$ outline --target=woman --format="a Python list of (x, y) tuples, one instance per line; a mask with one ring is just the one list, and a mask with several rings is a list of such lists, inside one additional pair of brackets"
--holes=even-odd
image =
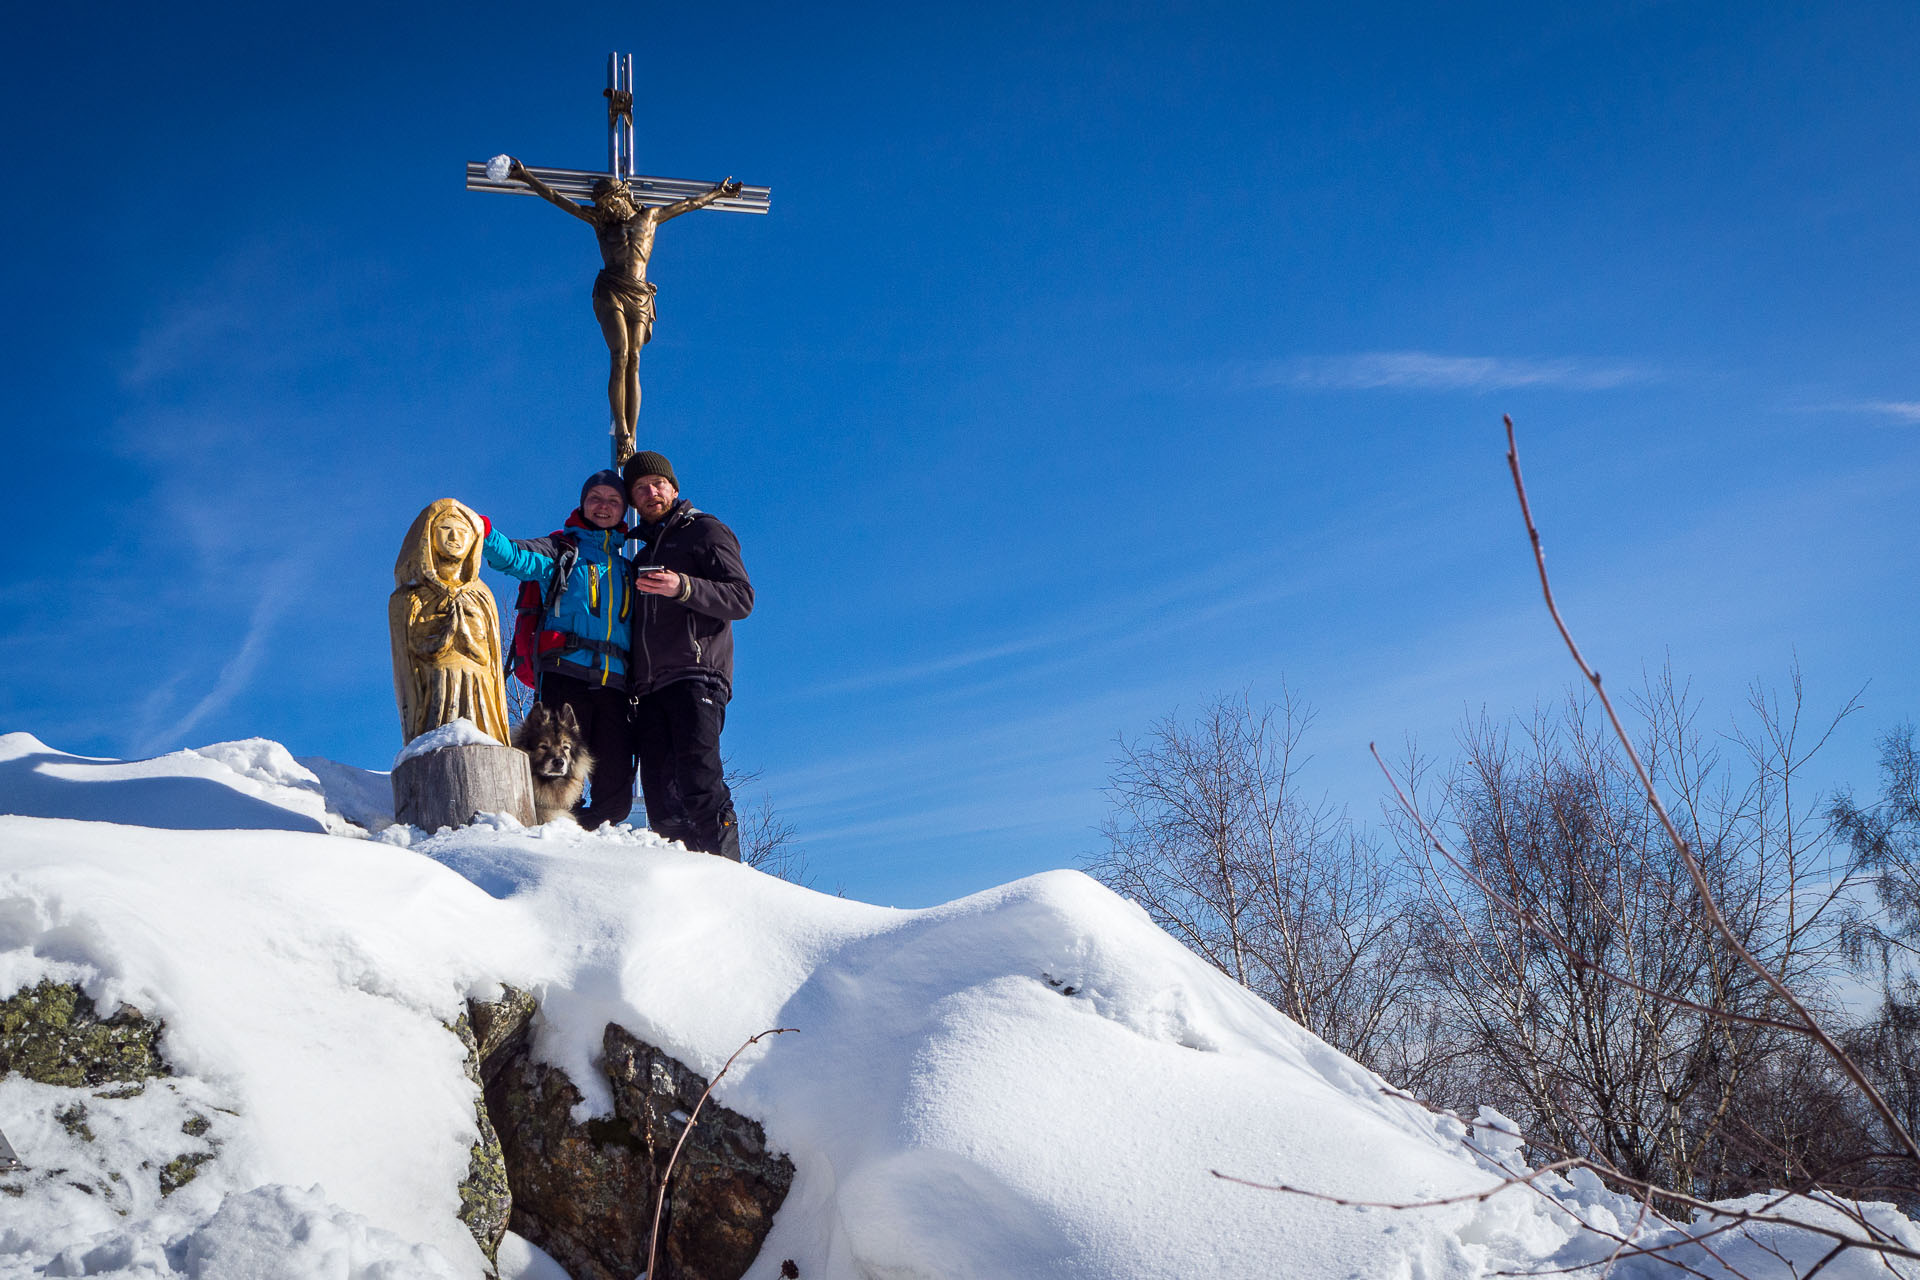
[(570, 543), (578, 554), (541, 626), (534, 656), (539, 702), (556, 712), (571, 707), (584, 745), (594, 758), (588, 801), (575, 815), (587, 829), (625, 819), (631, 811), (634, 769), (628, 718), (627, 664), (634, 593), (620, 551), (625, 535), (626, 501), (619, 475), (606, 469), (586, 478), (578, 506), (567, 518), (564, 529), (546, 538), (514, 542), (490, 527), (483, 547), (488, 566), (524, 581), (538, 583), (545, 593), (563, 544)]

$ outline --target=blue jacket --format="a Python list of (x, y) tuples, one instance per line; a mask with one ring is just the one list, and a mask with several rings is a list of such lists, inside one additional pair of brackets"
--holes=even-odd
[[(539, 667), (601, 685), (624, 686), (636, 596), (620, 552), (626, 531), (621, 527), (601, 531), (586, 524), (576, 511), (568, 520), (565, 533), (577, 542), (578, 556), (555, 606), (542, 625), (542, 631), (564, 633), (560, 648), (541, 653)], [(490, 529), (483, 546), (487, 565), (517, 579), (538, 583), (544, 591), (555, 566), (552, 557)], [(551, 538), (537, 541), (551, 546)]]

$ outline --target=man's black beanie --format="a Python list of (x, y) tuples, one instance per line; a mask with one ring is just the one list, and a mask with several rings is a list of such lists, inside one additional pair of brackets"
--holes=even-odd
[(669, 460), (663, 455), (653, 451), (641, 451), (630, 457), (624, 465), (621, 472), (625, 485), (624, 491), (630, 492), (633, 482), (642, 477), (650, 475), (662, 476), (672, 483), (676, 491), (681, 488)]
[(623, 483), (620, 475), (610, 469), (602, 469), (589, 476), (582, 485), (580, 492), (580, 504), (583, 510), (586, 495), (591, 488), (604, 485), (619, 492), (624, 503), (627, 499), (627, 486)]

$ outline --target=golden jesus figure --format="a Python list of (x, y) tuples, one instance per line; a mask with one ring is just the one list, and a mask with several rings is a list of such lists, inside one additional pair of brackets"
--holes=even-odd
[(641, 207), (625, 182), (610, 176), (599, 179), (592, 188), (592, 204), (583, 206), (557, 192), (510, 156), (507, 176), (523, 183), (550, 203), (592, 225), (595, 231), (604, 263), (593, 287), (593, 307), (610, 354), (608, 399), (615, 440), (615, 466), (633, 454), (641, 394), (638, 370), (640, 350), (650, 339), (655, 317), (655, 286), (645, 278), (658, 224), (740, 192), (741, 184), (731, 178), (703, 193), (659, 207)]

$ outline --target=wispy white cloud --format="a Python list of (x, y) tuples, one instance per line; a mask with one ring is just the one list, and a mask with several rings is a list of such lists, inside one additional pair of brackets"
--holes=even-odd
[(1055, 637), (1043, 635), (1003, 644), (975, 649), (920, 663), (903, 665), (864, 673), (844, 679), (811, 685), (805, 691), (809, 697), (834, 696), (914, 683), (1034, 651), (1059, 642)]
[[(344, 351), (370, 347), (379, 341), (380, 323), (358, 318), (356, 307), (387, 273), (383, 263), (346, 253), (322, 236), (306, 235), (293, 227), (258, 234), (231, 250), (200, 279), (145, 317), (121, 370), (125, 386), (136, 393), (181, 377), (252, 379), (309, 368)], [(299, 280), (299, 288), (289, 290), (286, 281)]]
[[(135, 750), (137, 756), (149, 756), (178, 744), (204, 720), (223, 709), (253, 681), (265, 654), (267, 636), (272, 626), (284, 612), (293, 594), (286, 584), (291, 578), (288, 572), (277, 572), (269, 579), (282, 585), (266, 587), (256, 600), (243, 641), (222, 666), (210, 689), (183, 714), (166, 726), (148, 734)], [(163, 687), (170, 689), (184, 681), (180, 675)]]
[(1847, 407), (1856, 411), (1891, 417), (1904, 422), (1920, 423), (1920, 401), (1868, 401), (1854, 404)]
[(1572, 358), (1530, 358), (1446, 355), (1420, 351), (1379, 351), (1327, 356), (1301, 356), (1252, 365), (1246, 373), (1254, 385), (1320, 390), (1410, 390), (1483, 391), (1522, 388), (1551, 388), (1569, 390), (1603, 390), (1652, 380), (1658, 375), (1649, 367)]

